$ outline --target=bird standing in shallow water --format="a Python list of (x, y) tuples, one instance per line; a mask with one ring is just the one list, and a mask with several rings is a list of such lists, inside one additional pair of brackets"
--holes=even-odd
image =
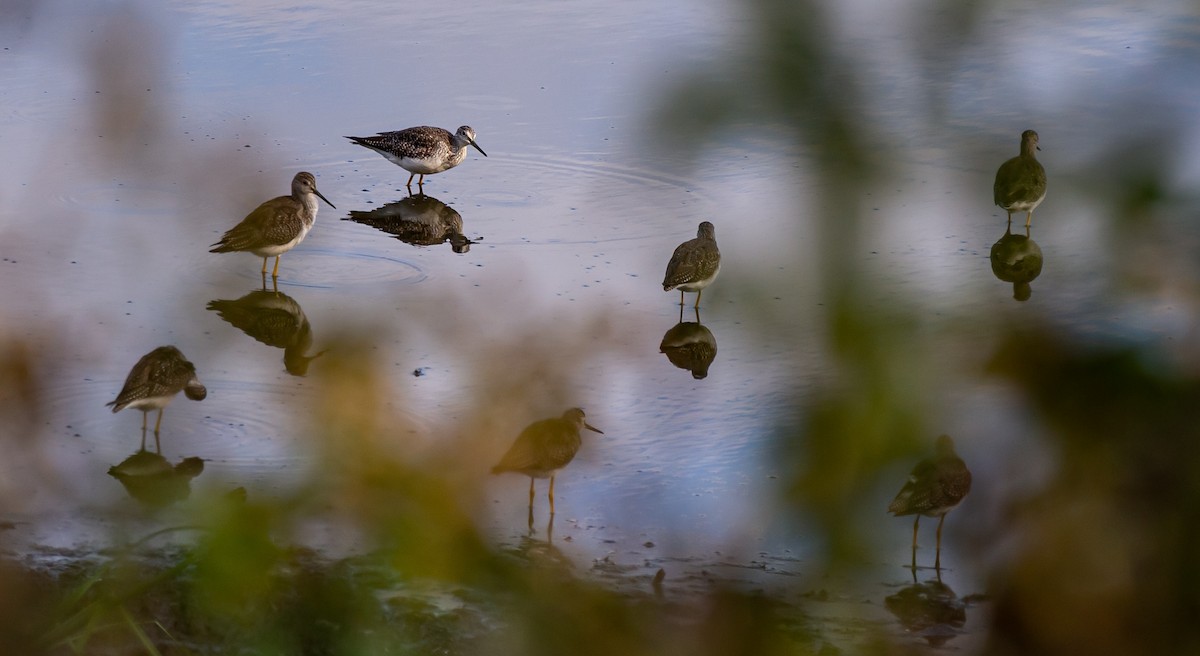
[(603, 435), (602, 431), (586, 423), (584, 410), (572, 407), (559, 418), (546, 419), (535, 422), (524, 429), (507, 452), (491, 470), (493, 474), (514, 471), (530, 476), (529, 502), (531, 510), (534, 498), (534, 479), (550, 477), (549, 493), (550, 513), (554, 515), (554, 484), (556, 472), (573, 460), (581, 445), (581, 429), (587, 429)]
[(699, 224), (697, 237), (681, 244), (675, 250), (667, 267), (663, 283), (664, 292), (678, 288), (680, 292), (680, 306), (684, 304), (684, 292), (698, 292), (694, 307), (698, 308), (702, 290), (715, 280), (720, 271), (720, 254), (715, 238), (715, 228), (712, 223), (705, 221)]
[(1035, 151), (1040, 150), (1038, 133), (1032, 130), (1025, 130), (1022, 135), (1019, 155), (1004, 162), (997, 171), (994, 186), (994, 203), (1007, 211), (1010, 223), (1012, 212), (1027, 211), (1026, 227), (1031, 226), (1032, 212), (1045, 199), (1047, 180), (1045, 170), (1036, 158)]
[(422, 186), (424, 176), (442, 172), (459, 165), (466, 158), (466, 146), (472, 146), (486, 157), (487, 155), (475, 141), (475, 131), (469, 126), (462, 126), (453, 134), (440, 127), (420, 126), (397, 131), (383, 132), (371, 137), (345, 136), (354, 143), (373, 150), (411, 174), (405, 186), (411, 188), (412, 178), (419, 175), (418, 186)]
[(163, 410), (181, 390), (189, 399), (199, 401), (206, 398), (207, 390), (198, 379), (194, 365), (174, 346), (161, 346), (142, 357), (131, 370), (119, 395), (106, 405), (111, 406), (113, 414), (127, 407), (143, 410), (142, 445), (144, 450), (148, 411), (158, 409), (158, 415), (154, 431), (157, 445)]
[(936, 438), (935, 455), (919, 462), (911, 472), (906, 483), (887, 508), (895, 516), (915, 514), (912, 549), (914, 569), (917, 544), (917, 531), (921, 515), (938, 518), (935, 569), (940, 569), (940, 541), (945, 515), (962, 501), (971, 488), (971, 474), (962, 459), (956, 454), (952, 439), (945, 434)]
[(314, 224), (319, 208), (318, 198), (336, 209), (317, 189), (314, 176), (307, 172), (300, 172), (293, 178), (291, 196), (280, 196), (262, 203), (233, 228), (226, 232), (209, 252), (217, 253), (249, 251), (263, 258), (262, 273), (265, 279), (268, 257), (276, 257), (272, 278), (278, 278), (279, 258), (302, 241)]

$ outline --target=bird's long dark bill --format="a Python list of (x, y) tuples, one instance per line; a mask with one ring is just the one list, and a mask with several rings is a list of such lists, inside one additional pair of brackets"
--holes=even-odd
[(485, 152), (472, 140), (471, 139), (470, 144), (471, 145), (481, 152), (485, 157), (487, 156), (486, 152)]
[(318, 191), (314, 188), (313, 190), (316, 195), (328, 204), (331, 206), (329, 207), (336, 209), (336, 207)]
[(584, 428), (600, 434), (605, 434), (600, 430), (586, 423), (584, 423)]

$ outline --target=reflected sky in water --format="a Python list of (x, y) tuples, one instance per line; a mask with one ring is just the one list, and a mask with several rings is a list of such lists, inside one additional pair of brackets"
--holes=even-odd
[[(328, 350), (351, 316), (364, 323), (395, 393), (392, 407), (422, 439), (459, 439), (462, 422), (493, 392), (473, 379), (490, 353), (537, 344), (552, 361), (573, 363), (557, 389), (532, 387), (526, 404), (492, 418), (495, 452), (480, 455), (480, 476), (522, 426), (575, 404), (607, 435), (587, 442), (557, 483), (559, 547), (583, 560), (616, 551), (654, 558), (697, 556), (734, 545), (800, 557), (816, 546), (782, 528), (773, 513), (782, 468), (765, 449), (776, 423), (795, 423), (798, 402), (834, 375), (823, 351), (815, 237), (813, 161), (763, 122), (747, 121), (690, 160), (680, 137), (659, 135), (651, 117), (665, 94), (694, 67), (708, 62), (717, 75), (749, 27), (744, 8), (715, 2), (430, 5), (413, 12), (366, 0), (301, 6), (273, 2), (102, 6), (89, 13), (65, 2), (41, 3), (31, 20), (0, 27), (0, 140), (14, 157), (0, 159), (0, 256), (4, 331), (39, 343), (55, 390), (44, 440), (73, 495), (121, 497), (104, 470), (131, 452), (137, 429), (131, 417), (111, 417), (104, 407), (135, 357), (155, 344), (178, 343), (193, 359), (211, 394), (205, 405), (174, 404), (165, 457), (203, 456), (206, 470), (193, 486), (246, 487), (251, 494), (280, 491), (313, 468), (294, 409), (316, 402), (318, 359), (304, 378), (289, 375), (276, 345), (206, 307), (216, 299), (240, 299), (260, 284), (257, 257), (208, 255), (205, 247), (259, 202), (282, 193), (296, 170), (310, 170), (338, 211), (324, 206), (308, 239), (282, 259), (279, 284), (284, 298), (302, 299), (307, 354)], [(962, 318), (980, 332), (940, 337), (938, 359), (978, 361), (989, 323), (1037, 313), (1082, 332), (1146, 341), (1188, 334), (1195, 295), (1175, 274), (1199, 236), (1174, 213), (1129, 246), (1129, 261), (1114, 261), (1109, 245), (1125, 235), (1109, 221), (1114, 207), (1094, 191), (1115, 134), (1153, 142), (1165, 121), (1196, 111), (1197, 24), (1182, 2), (1134, 11), (1121, 4), (980, 17), (990, 38), (976, 43), (901, 31), (914, 4), (837, 3), (838, 47), (861, 68), (872, 125), (864, 128), (893, 179), (861, 197), (870, 234), (856, 258), (877, 276), (865, 296), (882, 310), (899, 301), (926, 318), (933, 333)], [(424, 192), (455, 214), (474, 244), (462, 254), (445, 247), (415, 248), (352, 218), (405, 200), (407, 173), (342, 137), (421, 125), (473, 126), (489, 154), (427, 179)], [(950, 432), (977, 475), (976, 491), (947, 523), (948, 562), (971, 529), (970, 513), (986, 513), (1009, 488), (1037, 478), (1022, 468), (1027, 418), (985, 384), (949, 384), (931, 436)], [(1031, 230), (1045, 261), (1031, 298), (1022, 304), (994, 275), (988, 255), (1004, 229), (1004, 213), (991, 205), (991, 177), (1028, 127), (1038, 130), (1050, 189)], [(659, 351), (666, 331), (679, 322), (677, 296), (658, 286), (670, 253), (704, 219), (718, 226), (724, 258), (721, 279), (704, 293), (703, 326), (721, 347), (705, 378), (694, 378)], [(487, 529), (504, 540), (526, 532), (525, 481), (512, 477), (487, 481)], [(911, 463), (897, 463), (892, 479), (879, 481), (879, 512), (858, 520), (893, 561), (907, 563), (908, 527), (882, 511)], [(1196, 130), (1186, 123), (1160, 167), (1183, 189), (1198, 170)], [(1116, 290), (1118, 279), (1143, 263), (1140, 288)], [(962, 595), (978, 581), (948, 581)], [(120, 85), (97, 82), (121, 70)], [(447, 317), (422, 322), (434, 306)], [(578, 343), (605, 344), (580, 355)]]

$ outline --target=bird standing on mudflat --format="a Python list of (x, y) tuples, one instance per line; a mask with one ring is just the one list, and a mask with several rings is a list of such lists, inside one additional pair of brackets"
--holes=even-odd
[(940, 543), (943, 523), (947, 513), (959, 504), (968, 493), (971, 486), (971, 474), (964, 462), (956, 453), (952, 439), (945, 434), (936, 439), (934, 456), (920, 461), (911, 472), (904, 486), (889, 505), (887, 510), (897, 516), (915, 514), (912, 549), (914, 568), (919, 520), (921, 516), (938, 517), (937, 540), (935, 567), (940, 569)]
[(411, 174), (405, 186), (411, 188), (412, 178), (419, 175), (418, 186), (422, 186), (424, 176), (443, 172), (460, 164), (466, 158), (466, 146), (472, 146), (486, 157), (487, 155), (475, 141), (476, 134), (472, 127), (463, 125), (454, 134), (440, 127), (422, 126), (409, 128), (397, 131), (383, 132), (371, 137), (345, 136), (354, 143), (373, 150)]
[(239, 223), (223, 235), (210, 251), (214, 253), (237, 252), (251, 252), (263, 258), (262, 273), (265, 279), (268, 258), (274, 256), (275, 260), (272, 278), (277, 278), (281, 254), (288, 252), (302, 241), (313, 226), (319, 209), (318, 198), (335, 209), (337, 208), (317, 190), (315, 178), (310, 172), (300, 172), (293, 178), (290, 196), (280, 196), (262, 203)]
[(1007, 211), (1010, 223), (1012, 212), (1027, 211), (1026, 227), (1030, 226), (1034, 209), (1045, 199), (1047, 180), (1044, 168), (1036, 158), (1035, 151), (1040, 150), (1038, 133), (1032, 130), (1022, 132), (1020, 154), (1004, 162), (997, 171), (994, 184), (994, 203)]
[(681, 244), (676, 248), (666, 270), (663, 283), (664, 292), (678, 288), (680, 292), (680, 306), (684, 304), (684, 292), (698, 292), (694, 307), (698, 308), (702, 290), (716, 279), (720, 270), (720, 254), (715, 238), (715, 228), (712, 223), (705, 221), (698, 225), (697, 237)]
[(194, 365), (174, 346), (160, 346), (142, 357), (133, 367), (116, 399), (106, 404), (115, 413), (127, 407), (143, 411), (142, 444), (144, 449), (148, 411), (159, 410), (154, 431), (157, 442), (164, 409), (181, 390), (190, 400), (200, 401), (207, 397), (207, 389), (199, 382)]
[(559, 418), (546, 419), (535, 422), (524, 429), (507, 452), (491, 470), (493, 474), (514, 471), (530, 476), (529, 504), (531, 509), (534, 498), (534, 478), (550, 478), (549, 494), (550, 512), (554, 515), (554, 483), (556, 473), (573, 460), (581, 445), (581, 429), (587, 429), (603, 435), (602, 431), (586, 423), (584, 410), (578, 408), (570, 408)]

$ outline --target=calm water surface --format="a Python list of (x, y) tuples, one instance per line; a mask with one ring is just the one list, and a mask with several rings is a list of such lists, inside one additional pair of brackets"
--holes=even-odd
[[(210, 395), (202, 404), (177, 399), (163, 418), (163, 453), (172, 463), (191, 455), (207, 460), (195, 490), (245, 486), (251, 494), (282, 494), (321, 465), (300, 409), (319, 404), (321, 370), (348, 330), (387, 374), (388, 412), (405, 418), (396, 443), (462, 439), (485, 486), (479, 517), (485, 531), (503, 545), (526, 536), (525, 480), (520, 475), (487, 479), (486, 470), (525, 424), (580, 404), (606, 436), (587, 435), (579, 457), (558, 479), (557, 545), (583, 567), (605, 557), (642, 576), (664, 566), (674, 581), (728, 565), (726, 576), (797, 585), (791, 574), (820, 547), (797, 521), (779, 521), (782, 468), (768, 447), (774, 425), (794, 420), (801, 400), (832, 373), (822, 345), (822, 301), (816, 284), (812, 162), (768, 125), (747, 125), (688, 160), (679, 136), (657, 136), (650, 116), (674, 81), (698, 64), (725, 58), (746, 26), (738, 7), (715, 3), (537, 3), (422, 8), (419, 15), (366, 0), (300, 7), (271, 2), (179, 4), (158, 9), (43, 3), (30, 21), (5, 26), (0, 82), (0, 172), (3, 333), (46, 345), (37, 355), (53, 373), (47, 423), (35, 437), (43, 456), (17, 461), (7, 476), (29, 496), (4, 495), (9, 514), (33, 518), (29, 543), (67, 547), (101, 541), (109, 528), (92, 513), (125, 497), (105, 471), (138, 448), (140, 417), (106, 409), (135, 359), (159, 344), (178, 344), (197, 366)], [(893, 191), (865, 196), (870, 234), (860, 264), (879, 275), (867, 298), (913, 308), (944, 341), (946, 360), (980, 362), (993, 323), (1033, 315), (1089, 332), (1149, 340), (1187, 333), (1192, 302), (1168, 286), (1136, 296), (1116, 289), (1105, 213), (1088, 194), (1087, 174), (1114, 129), (1143, 134), (1161, 114), (1107, 116), (1102, 102), (1132, 90), (1165, 112), (1197, 109), (1196, 87), (1165, 89), (1196, 74), (1196, 23), (1175, 20), (1186, 11), (1128, 12), (1117, 4), (1059, 16), (1073, 29), (998, 15), (985, 20), (1015, 35), (972, 50), (936, 80), (948, 118), (931, 128), (916, 88), (930, 81), (914, 38), (864, 3), (848, 3), (836, 14), (859, 57), (883, 157), (895, 167)], [(971, 532), (1011, 489), (1039, 480), (1023, 409), (1001, 389), (951, 372), (934, 433), (951, 432), (976, 473), (975, 491), (948, 523), (945, 581), (961, 595), (984, 591)], [(1038, 129), (1052, 186), (1030, 233), (1045, 261), (1024, 304), (992, 272), (988, 251), (1005, 234), (1003, 214), (991, 204), (991, 176), (1028, 126)], [(284, 193), (295, 171), (310, 170), (328, 199), (308, 240), (283, 257), (277, 294), (260, 294), (259, 259), (247, 254), (209, 255), (206, 247), (262, 200)], [(699, 380), (658, 352), (661, 339), (680, 319), (678, 297), (658, 284), (670, 252), (705, 220), (714, 222), (724, 259), (720, 281), (705, 292), (699, 318), (719, 346), (707, 376)], [(415, 210), (400, 168), (342, 138), (424, 124), (474, 127), (488, 158), (472, 150), (459, 169), (429, 177)], [(882, 599), (906, 583), (908, 521), (882, 512), (910, 465), (902, 462), (876, 490), (877, 510), (857, 520), (885, 556), (849, 587), (847, 603), (871, 602), (848, 613), (888, 623)], [(472, 244), (462, 253), (437, 238), (418, 245), (361, 217), (386, 206), (428, 226), (446, 220)], [(260, 309), (272, 299), (292, 309), (296, 329), (282, 340), (255, 334), (209, 308), (243, 298), (242, 311)], [(514, 367), (514, 389), (478, 380), (489, 367)], [(1195, 243), (1195, 229), (1165, 237), (1169, 254)], [(535, 535), (545, 535), (545, 482), (539, 482)], [(1181, 157), (1176, 170), (1196, 172), (1195, 157)], [(346, 549), (330, 530), (316, 541)], [(541, 381), (531, 358), (549, 368)]]

